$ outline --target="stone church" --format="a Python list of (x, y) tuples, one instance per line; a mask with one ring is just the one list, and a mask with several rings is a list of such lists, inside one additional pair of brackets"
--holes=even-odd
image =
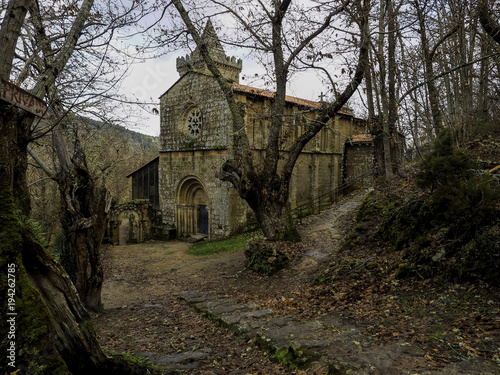
[[(154, 161), (158, 169), (156, 181), (151, 182), (152, 186), (141, 189), (147, 194), (142, 196), (134, 194), (133, 198), (150, 198), (148, 192), (157, 190), (156, 205), (161, 212), (163, 224), (174, 228), (178, 237), (185, 237), (195, 234), (205, 234), (211, 240), (223, 238), (245, 229), (253, 216), (245, 201), (240, 198), (230, 184), (220, 180), (215, 176), (225, 161), (232, 157), (232, 118), (226, 101), (216, 81), (207, 68), (198, 50), (188, 55), (177, 59), (177, 70), (180, 77), (160, 98), (161, 129), (159, 158)], [(306, 146), (295, 167), (290, 190), (290, 209), (298, 206), (339, 186), (348, 175), (357, 174), (373, 167), (373, 144), (371, 136), (366, 134), (366, 122), (353, 116), (351, 112), (347, 110), (340, 113)], [(226, 55), (210, 20), (202, 36), (210, 48), (210, 53), (224, 77), (231, 82), (236, 100), (242, 103), (246, 112), (246, 132), (253, 152), (263, 154), (268, 133), (270, 102), (274, 96), (272, 92), (239, 84), (239, 78), (243, 65), (241, 60)], [(309, 119), (313, 117), (322, 103), (287, 96), (286, 123), (282, 131), (282, 146), (283, 150), (303, 132)], [(346, 160), (346, 155), (353, 155), (354, 164)], [(142, 170), (138, 170), (129, 176), (133, 178)]]

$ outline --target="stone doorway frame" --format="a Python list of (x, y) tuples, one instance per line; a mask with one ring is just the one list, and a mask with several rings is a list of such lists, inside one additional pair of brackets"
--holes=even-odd
[[(134, 200), (119, 205), (113, 208), (110, 213), (110, 219), (108, 223), (107, 234), (108, 241), (115, 245), (124, 245), (120, 243), (121, 233), (121, 227), (125, 220), (129, 225), (126, 243), (141, 243), (153, 238), (155, 226), (160, 222), (160, 213), (156, 211), (148, 200)], [(122, 217), (126, 214), (126, 218)]]
[(209, 197), (205, 186), (198, 177), (191, 175), (183, 178), (179, 184), (177, 189), (176, 208), (176, 228), (178, 236), (183, 237), (200, 233), (200, 223), (201, 207), (205, 207), (207, 216), (206, 231), (208, 233), (202, 233), (208, 235), (210, 232), (210, 206)]

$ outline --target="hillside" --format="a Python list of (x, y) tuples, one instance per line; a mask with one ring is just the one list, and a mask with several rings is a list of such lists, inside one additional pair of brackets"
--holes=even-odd
[[(399, 278), (430, 278), (438, 276), (442, 280), (457, 282), (482, 282), (500, 287), (500, 175), (498, 170), (500, 165), (500, 137), (494, 133), (487, 136), (470, 138), (459, 147), (453, 147), (453, 140), (448, 136), (435, 142), (433, 149), (423, 160), (406, 165), (396, 179), (389, 182), (380, 182), (378, 188), (365, 202), (358, 212), (358, 230), (362, 235), (357, 239), (358, 243), (364, 238), (401, 256), (402, 261), (397, 272)], [(363, 228), (371, 229), (363, 234)]]
[(500, 191), (494, 169), (498, 163), (499, 139), (493, 135), (468, 139), (457, 150), (444, 138), (424, 160), (404, 165), (397, 177), (389, 181), (379, 180), (372, 192), (358, 191), (317, 215), (301, 219), (298, 226), (303, 241), (298, 244), (282, 244), (281, 250), (289, 255), (290, 265), (269, 277), (244, 268), (244, 249), (222, 254), (196, 257), (187, 252), (188, 243), (160, 242), (110, 248), (105, 254), (106, 281), (103, 289), (106, 312), (97, 318), (96, 323), (103, 345), (118, 352), (124, 351), (146, 358), (168, 373), (201, 373), (310, 374), (469, 374), (494, 375), (500, 373), (500, 301), (498, 236)]
[(104, 122), (88, 118), (83, 119), (91, 125), (96, 128), (106, 133), (117, 134), (128, 139), (132, 144), (136, 145), (138, 151), (142, 149), (147, 151), (158, 152), (158, 147), (159, 137), (149, 135), (138, 132), (113, 123), (104, 123)]
[[(102, 122), (86, 118), (71, 121), (64, 134), (70, 154), (73, 152), (72, 145), (76, 134), (86, 155), (87, 166), (100, 185), (105, 186), (110, 192), (115, 201), (122, 202), (132, 198), (128, 180), (126, 176), (133, 171), (156, 157), (158, 153), (159, 139), (151, 136), (127, 129), (118, 125)], [(40, 223), (49, 240), (59, 229), (59, 191), (56, 183), (47, 177), (45, 173), (33, 162), (29, 166), (28, 177), (31, 197), (32, 217)], [(31, 145), (38, 156), (54, 170), (59, 170), (52, 144), (52, 135), (49, 133)]]
[(304, 293), (311, 303), (336, 311), (365, 326), (365, 333), (389, 343), (403, 340), (417, 345), (425, 351), (425, 355), (437, 369), (454, 362), (475, 358), (489, 358), (500, 364), (500, 182), (497, 168), (500, 163), (500, 137), (498, 132), (469, 138), (457, 148), (452, 147), (449, 139), (440, 140), (423, 160), (405, 165), (397, 177), (390, 181), (380, 181), (358, 210), (354, 229), (327, 268), (316, 276), (315, 286)]

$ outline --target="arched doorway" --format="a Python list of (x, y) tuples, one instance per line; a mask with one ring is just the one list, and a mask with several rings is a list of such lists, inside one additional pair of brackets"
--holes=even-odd
[(107, 233), (109, 241), (115, 245), (123, 245), (129, 243), (140, 243), (153, 238), (154, 230), (155, 226), (159, 224), (159, 214), (147, 200), (137, 200), (131, 201), (118, 205), (111, 210)]
[(177, 233), (182, 236), (199, 233), (208, 235), (209, 231), (209, 201), (208, 196), (204, 187), (200, 180), (193, 176), (191, 176), (184, 179), (179, 185), (177, 196)]

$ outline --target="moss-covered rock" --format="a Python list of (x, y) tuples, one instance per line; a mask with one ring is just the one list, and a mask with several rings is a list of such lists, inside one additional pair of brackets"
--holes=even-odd
[(271, 358), (281, 363), (290, 370), (307, 368), (313, 361), (318, 359), (319, 355), (312, 351), (293, 344), (276, 350), (271, 356)]
[(255, 271), (256, 272), (271, 275), (288, 266), (290, 260), (288, 256), (279, 250), (279, 242), (268, 240), (262, 237), (259, 237), (251, 240), (248, 242), (244, 252), (246, 259), (246, 267)]

